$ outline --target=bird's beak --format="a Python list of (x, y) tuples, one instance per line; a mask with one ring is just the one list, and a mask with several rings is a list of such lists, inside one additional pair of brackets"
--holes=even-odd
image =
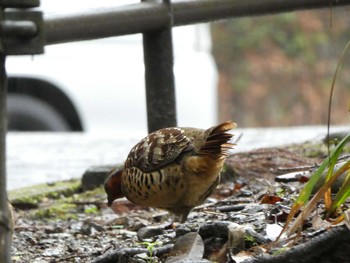
[(114, 200), (115, 199), (109, 198), (108, 199), (108, 203), (107, 203), (109, 207), (111, 206)]

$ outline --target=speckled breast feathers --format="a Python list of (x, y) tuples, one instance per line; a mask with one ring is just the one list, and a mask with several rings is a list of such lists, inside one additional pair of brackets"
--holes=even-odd
[[(231, 131), (237, 125), (232, 122), (226, 122), (206, 130), (191, 128), (167, 128), (156, 131), (148, 135), (132, 148), (125, 162), (123, 170), (121, 174), (121, 192), (131, 201), (138, 204), (146, 206), (162, 208), (183, 216), (186, 220), (187, 215), (191, 208), (202, 203), (205, 199), (215, 188), (218, 182), (223, 163), (233, 145), (230, 141), (233, 135), (227, 131)], [(106, 183), (108, 192), (110, 187)]]

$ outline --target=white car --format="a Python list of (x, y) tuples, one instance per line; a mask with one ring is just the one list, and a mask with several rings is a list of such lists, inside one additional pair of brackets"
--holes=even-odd
[[(147, 128), (142, 39), (140, 34), (94, 40), (45, 46), (45, 54), (33, 56), (8, 56), (6, 62), (6, 69), (9, 77), (8, 86), (9, 95), (8, 100), (9, 130), (30, 131), (60, 131), (117, 132), (121, 134), (146, 134)], [(208, 24), (198, 24), (173, 29), (173, 39), (175, 63), (174, 70), (175, 76), (178, 126), (192, 126), (206, 128), (217, 123), (217, 69), (211, 51), (211, 43), (210, 28)], [(60, 13), (64, 14), (85, 8), (105, 8), (111, 5), (121, 5), (135, 3), (139, 1), (103, 0), (98, 1), (84, 0), (42, 0), (40, 9), (44, 10), (44, 17), (49, 16), (53, 13)]]

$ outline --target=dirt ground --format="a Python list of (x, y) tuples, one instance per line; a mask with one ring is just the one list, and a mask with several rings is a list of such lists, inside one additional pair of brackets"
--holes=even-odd
[[(236, 154), (228, 159), (222, 177), (222, 182), (211, 197), (202, 205), (191, 212), (185, 224), (175, 223), (173, 217), (163, 210), (139, 207), (123, 199), (113, 205), (112, 209), (107, 207), (105, 193), (101, 187), (88, 191), (83, 191), (79, 180), (70, 182), (57, 188), (54, 184), (44, 186), (45, 194), (31, 194), (25, 197), (13, 194), (10, 198), (15, 208), (16, 223), (12, 247), (12, 261), (16, 263), (25, 262), (41, 263), (52, 262), (211, 262), (280, 262), (278, 261), (252, 261), (254, 256), (273, 256), (279, 254), (287, 255), (291, 248), (309, 241), (314, 237), (318, 237), (328, 231), (330, 225), (323, 223), (316, 210), (312, 215), (319, 220), (318, 224), (313, 223), (313, 218), (306, 219), (303, 231), (293, 242), (271, 245), (273, 240), (279, 232), (285, 221), (291, 206), (303, 184), (300, 180), (289, 182), (276, 182), (275, 177), (282, 174), (286, 174), (296, 170), (310, 170), (325, 157), (325, 146), (303, 144), (284, 148), (267, 148)], [(314, 262), (315, 256), (308, 261), (307, 256), (305, 261), (287, 261), (282, 262)], [(348, 255), (342, 255), (342, 259), (349, 259)], [(275, 202), (268, 198), (279, 198)], [(232, 237), (243, 233), (243, 237)], [(46, 191), (52, 187), (55, 191)], [(323, 208), (321, 203), (318, 209)]]

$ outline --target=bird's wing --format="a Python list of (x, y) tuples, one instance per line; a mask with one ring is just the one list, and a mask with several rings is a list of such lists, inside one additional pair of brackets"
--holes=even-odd
[(148, 173), (160, 169), (170, 163), (174, 161), (184, 152), (192, 150), (193, 146), (190, 138), (186, 136), (181, 128), (166, 128), (154, 132), (150, 134), (133, 147), (130, 152), (128, 156), (125, 164), (125, 168), (136, 167), (142, 171)]

